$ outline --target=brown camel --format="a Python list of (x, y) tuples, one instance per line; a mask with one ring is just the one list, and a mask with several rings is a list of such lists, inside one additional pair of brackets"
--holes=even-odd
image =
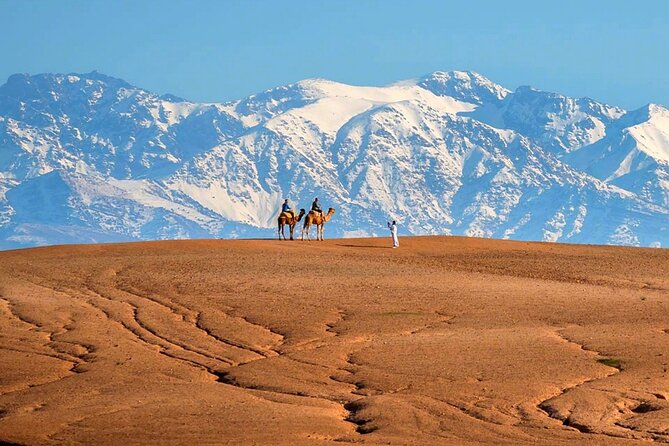
[(317, 240), (323, 240), (324, 224), (331, 219), (332, 215), (336, 212), (334, 208), (329, 208), (328, 214), (324, 215), (317, 212), (311, 211), (306, 215), (303, 225), (302, 232), (302, 240), (304, 240), (305, 231), (307, 236), (307, 240), (311, 240), (309, 235), (309, 231), (312, 224), (315, 224), (317, 228)]
[(290, 240), (294, 240), (293, 233), (294, 235), (294, 229), (296, 225), (301, 219), (305, 213), (305, 209), (300, 209), (299, 217), (294, 215), (294, 214), (286, 212), (281, 212), (278, 218), (278, 230), (279, 240), (286, 240), (284, 231), (285, 225), (289, 225)]

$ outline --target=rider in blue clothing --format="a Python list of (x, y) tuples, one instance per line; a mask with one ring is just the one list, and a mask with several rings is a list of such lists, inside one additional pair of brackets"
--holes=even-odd
[(293, 217), (295, 217), (295, 214), (293, 210), (290, 206), (287, 199), (286, 198), (282, 206), (282, 212), (288, 213), (292, 214)]

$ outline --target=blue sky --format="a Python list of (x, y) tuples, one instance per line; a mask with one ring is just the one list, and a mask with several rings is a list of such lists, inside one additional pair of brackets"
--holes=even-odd
[(575, 96), (586, 96), (632, 109), (652, 101), (669, 106), (669, 1), (628, 1), (423, 1), (365, 0), (351, 1), (190, 1), (0, 0), (0, 80), (15, 72), (87, 72), (95, 69), (159, 93), (171, 93), (196, 101), (219, 101), (238, 98), (278, 85), (316, 76), (359, 85), (381, 85), (439, 70), (474, 70), (511, 89), (523, 84)]

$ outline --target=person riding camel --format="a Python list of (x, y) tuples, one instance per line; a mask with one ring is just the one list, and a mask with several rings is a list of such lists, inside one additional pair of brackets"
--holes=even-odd
[(318, 198), (315, 198), (313, 202), (311, 207), (311, 211), (314, 212), (318, 213), (322, 216), (321, 217), (323, 216), (323, 212), (319, 202), (318, 203)]
[(286, 198), (282, 206), (282, 212), (291, 214), (292, 218), (295, 218), (295, 214), (294, 210), (290, 207), (288, 198), (287, 200)]

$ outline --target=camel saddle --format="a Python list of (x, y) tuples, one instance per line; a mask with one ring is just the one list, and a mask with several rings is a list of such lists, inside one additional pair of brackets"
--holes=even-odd
[(293, 217), (297, 216), (290, 212), (284, 212), (282, 211), (280, 215), (280, 216), (285, 218), (290, 219), (295, 218)]

